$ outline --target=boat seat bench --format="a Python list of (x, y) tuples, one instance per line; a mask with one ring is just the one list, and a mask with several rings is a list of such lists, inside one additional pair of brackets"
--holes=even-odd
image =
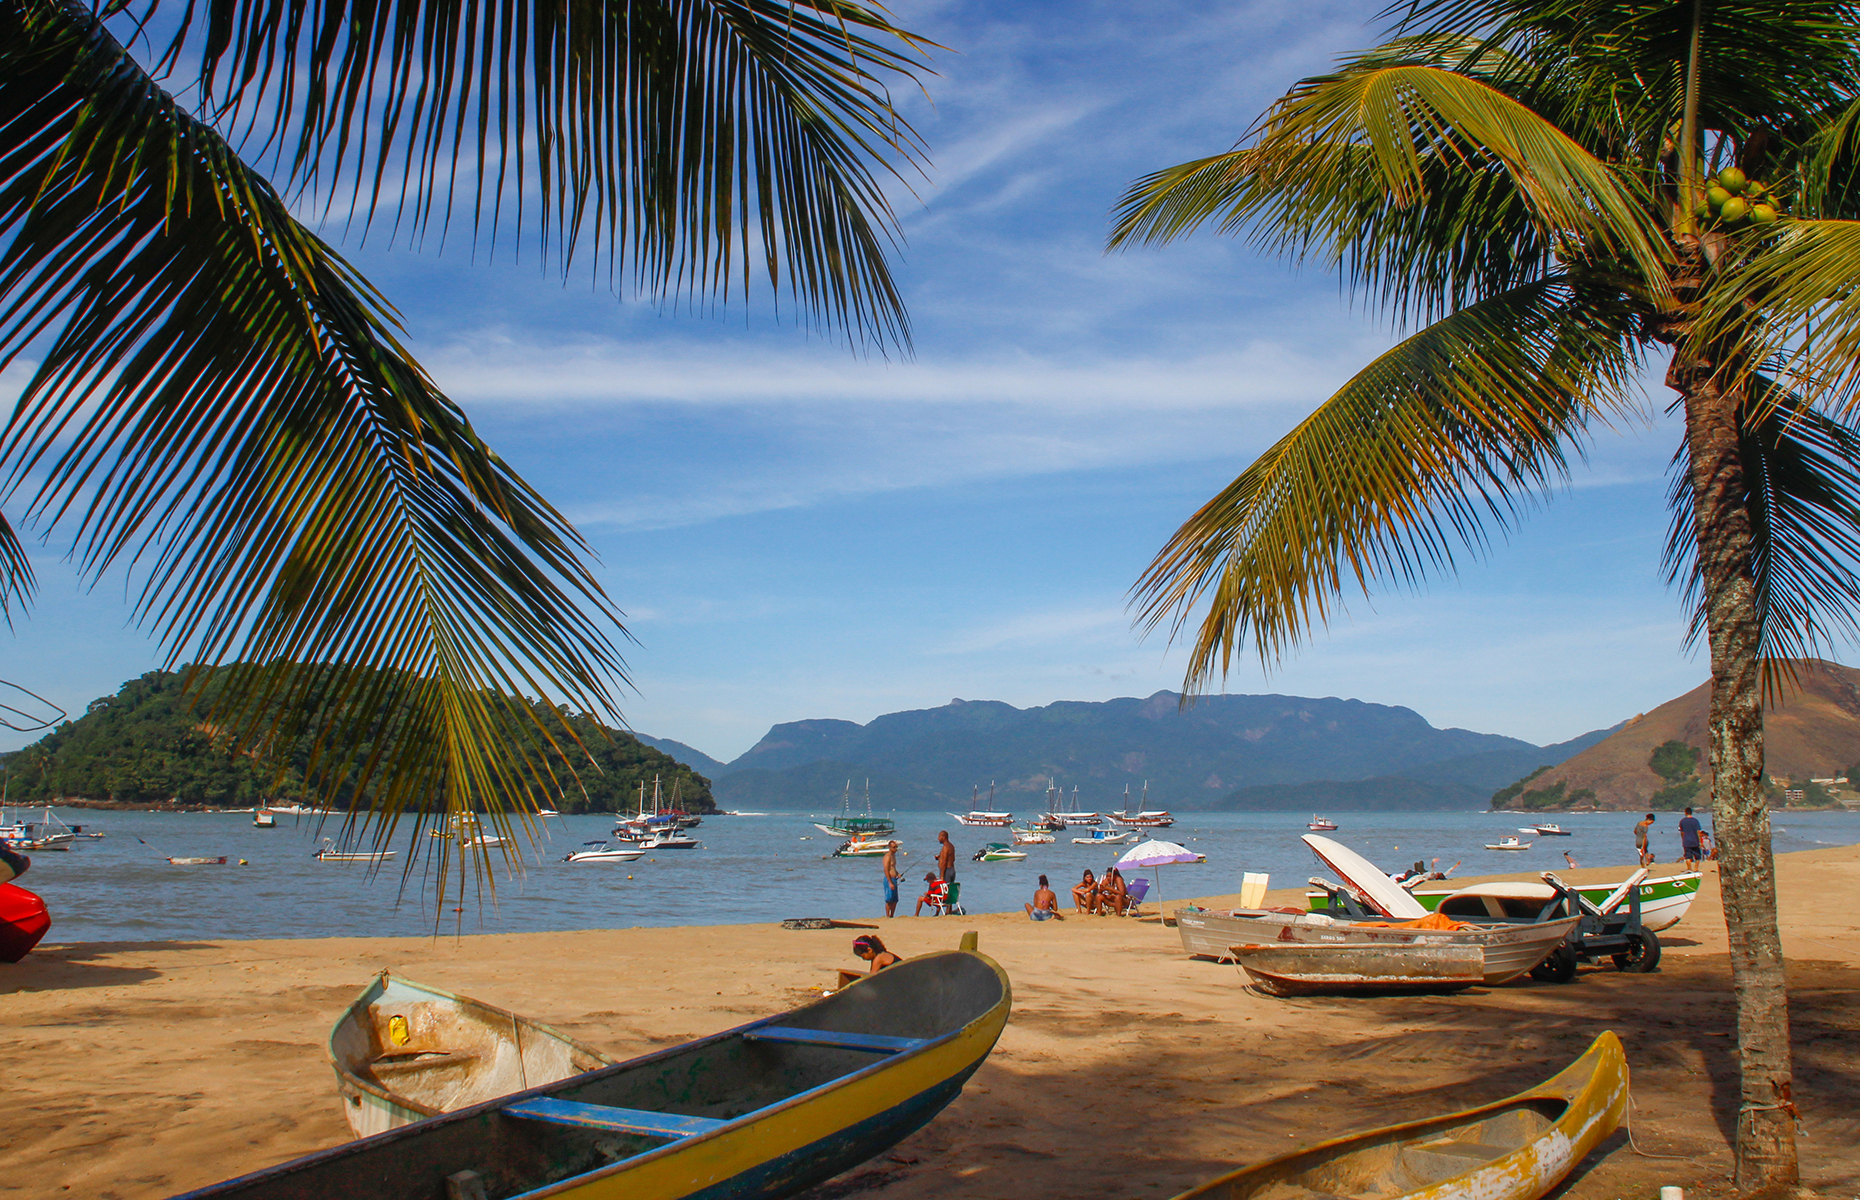
[(680, 1138), (698, 1135), (728, 1123), (718, 1119), (574, 1102), (548, 1097), (541, 1097), (509, 1105), (501, 1110), (505, 1115), (526, 1120), (669, 1138)]
[(884, 1035), (817, 1030), (795, 1027), (769, 1025), (747, 1031), (742, 1036), (745, 1041), (760, 1041), (812, 1045), (887, 1054), (901, 1053), (924, 1045), (928, 1039), (899, 1037)]

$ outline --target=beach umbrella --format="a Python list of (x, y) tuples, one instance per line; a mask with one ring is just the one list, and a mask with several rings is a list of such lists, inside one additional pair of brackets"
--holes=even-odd
[(1116, 865), (1120, 871), (1127, 867), (1147, 868), (1158, 868), (1156, 875), (1157, 894), (1160, 900), (1160, 866), (1173, 863), (1189, 863), (1203, 861), (1202, 856), (1178, 844), (1158, 839), (1151, 839), (1137, 845), (1117, 860)]

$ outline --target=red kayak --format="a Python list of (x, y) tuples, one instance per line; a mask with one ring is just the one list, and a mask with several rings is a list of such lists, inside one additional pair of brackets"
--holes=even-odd
[(32, 950), (48, 930), (51, 923), (46, 907), (38, 895), (14, 884), (0, 884), (0, 961), (16, 963)]

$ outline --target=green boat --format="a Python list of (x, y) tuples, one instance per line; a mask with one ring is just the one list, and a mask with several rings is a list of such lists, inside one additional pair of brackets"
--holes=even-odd
[[(1702, 873), (1690, 872), (1668, 877), (1644, 880), (1638, 887), (1642, 924), (1646, 929), (1657, 932), (1672, 926), (1684, 917), (1699, 890)], [(1417, 887), (1411, 893), (1422, 906), (1432, 913), (1445, 898), (1463, 890), (1456, 886)], [(1601, 907), (1622, 885), (1622, 883), (1581, 885), (1575, 888), (1586, 900)], [(1313, 911), (1322, 911), (1328, 905), (1328, 895), (1322, 892), (1307, 892), (1308, 907)]]
[(838, 819), (814, 823), (815, 828), (834, 836), (862, 841), (896, 836), (896, 824), (892, 818), (873, 814), (868, 780), (866, 785), (865, 816), (854, 815), (851, 810), (849, 779), (842, 800), (842, 813)]

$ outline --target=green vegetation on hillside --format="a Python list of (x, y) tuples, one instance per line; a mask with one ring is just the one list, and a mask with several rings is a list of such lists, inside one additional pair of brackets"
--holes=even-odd
[(1572, 807), (1594, 802), (1596, 793), (1592, 788), (1580, 788), (1572, 792), (1567, 791), (1567, 784), (1561, 781), (1538, 789), (1529, 789), (1528, 784), (1551, 769), (1550, 764), (1540, 767), (1524, 778), (1494, 793), (1491, 802), (1493, 809), (1544, 810)]
[(1702, 751), (1679, 740), (1668, 740), (1654, 749), (1649, 758), (1649, 767), (1666, 782), (1666, 786), (1652, 795), (1648, 802), (1651, 808), (1661, 810), (1680, 809), (1694, 802), (1704, 786), (1695, 773)]
[[(342, 780), (330, 793), (310, 795), (304, 780), (314, 747), (308, 735), (282, 755), (241, 745), (231, 733), (204, 723), (183, 696), (181, 674), (156, 671), (124, 684), (116, 695), (94, 701), (81, 718), (66, 722), (36, 743), (5, 757), (13, 803), (49, 803), (64, 798), (146, 805), (245, 807), (262, 801), (320, 803), (329, 798), (338, 809), (371, 799), (375, 743), (323, 748), (324, 758), (347, 767), (329, 774)], [(498, 697), (509, 718), (503, 724), (513, 740), (538, 727), (548, 729), (561, 749), (547, 752), (561, 792), (554, 806), (565, 812), (616, 812), (632, 806), (640, 783), (660, 778), (664, 796), (700, 813), (714, 811), (708, 779), (624, 731), (609, 729), (585, 714), (572, 715), (545, 704)], [(203, 690), (210, 696), (219, 679), (210, 675)], [(527, 706), (536, 720), (519, 719)]]

